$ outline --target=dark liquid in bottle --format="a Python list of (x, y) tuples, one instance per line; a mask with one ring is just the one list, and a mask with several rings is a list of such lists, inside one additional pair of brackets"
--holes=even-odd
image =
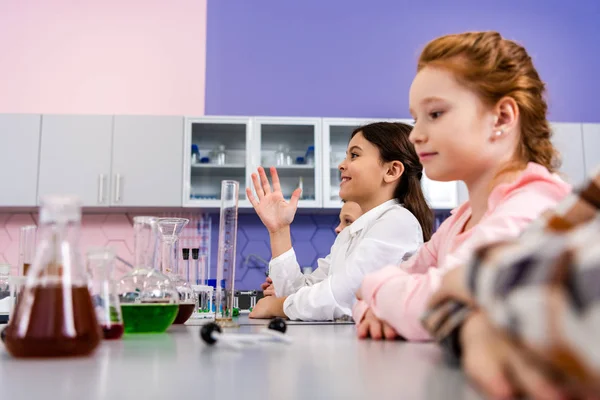
[(26, 276), (28, 272), (31, 265), (30, 263), (24, 263), (23, 266), (23, 275)]
[[(89, 355), (98, 346), (102, 335), (97, 321), (90, 294), (87, 287), (80, 287), (64, 288), (61, 284), (24, 290), (19, 304), (11, 321), (6, 330), (5, 346), (14, 357), (56, 357)], [(24, 330), (20, 331), (21, 324), (25, 325)]]
[(103, 333), (104, 335), (104, 339), (110, 340), (115, 339), (120, 339), (124, 332), (124, 328), (122, 324), (113, 324), (109, 326), (103, 325), (102, 326)]
[(191, 316), (195, 310), (196, 306), (195, 303), (191, 303), (193, 304), (179, 304), (178, 314), (177, 315), (175, 320), (172, 324), (182, 324), (186, 322)]

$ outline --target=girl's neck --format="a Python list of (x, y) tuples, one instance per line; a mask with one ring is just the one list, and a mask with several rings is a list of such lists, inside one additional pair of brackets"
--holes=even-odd
[(469, 180), (465, 180), (469, 194), (469, 201), (471, 208), (471, 216), (464, 228), (465, 231), (478, 224), (488, 210), (488, 201), (491, 193), (497, 185), (513, 181), (520, 171), (511, 171), (498, 175), (499, 169), (490, 168), (476, 178)]
[(355, 202), (361, 207), (363, 214), (380, 205), (394, 198), (388, 195), (382, 194), (382, 195), (367, 199), (359, 200)]

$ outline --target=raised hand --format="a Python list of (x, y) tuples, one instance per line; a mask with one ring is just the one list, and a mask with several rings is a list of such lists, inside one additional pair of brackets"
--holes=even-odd
[(250, 188), (246, 188), (247, 196), (253, 207), (263, 223), (270, 233), (276, 233), (282, 229), (288, 227), (293, 221), (301, 193), (301, 189), (297, 188), (293, 193), (289, 202), (284, 199), (281, 189), (279, 178), (275, 168), (271, 167), (270, 172), (272, 179), (273, 187), (271, 187), (263, 167), (258, 167), (258, 174), (252, 173), (252, 180), (258, 199), (255, 198)]

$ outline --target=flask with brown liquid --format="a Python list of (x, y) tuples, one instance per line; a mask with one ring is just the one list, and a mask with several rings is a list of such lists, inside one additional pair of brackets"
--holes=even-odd
[(16, 357), (56, 357), (89, 355), (98, 345), (101, 339), (101, 331), (97, 321), (88, 286), (89, 277), (81, 261), (77, 245), (81, 215), (80, 201), (72, 197), (50, 196), (42, 199), (39, 218), (40, 228), (40, 240), (33, 263), (28, 272), (25, 284), (13, 315), (5, 332), (5, 345), (9, 353)]

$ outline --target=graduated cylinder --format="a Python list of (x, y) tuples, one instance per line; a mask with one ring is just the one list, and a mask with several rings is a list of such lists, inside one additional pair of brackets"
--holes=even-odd
[(215, 301), (215, 318), (217, 322), (221, 321), (225, 322), (231, 320), (233, 315), (233, 307), (235, 275), (238, 210), (239, 188), (239, 182), (230, 180), (223, 180), (221, 186), (221, 200), (217, 268), (217, 279)]

